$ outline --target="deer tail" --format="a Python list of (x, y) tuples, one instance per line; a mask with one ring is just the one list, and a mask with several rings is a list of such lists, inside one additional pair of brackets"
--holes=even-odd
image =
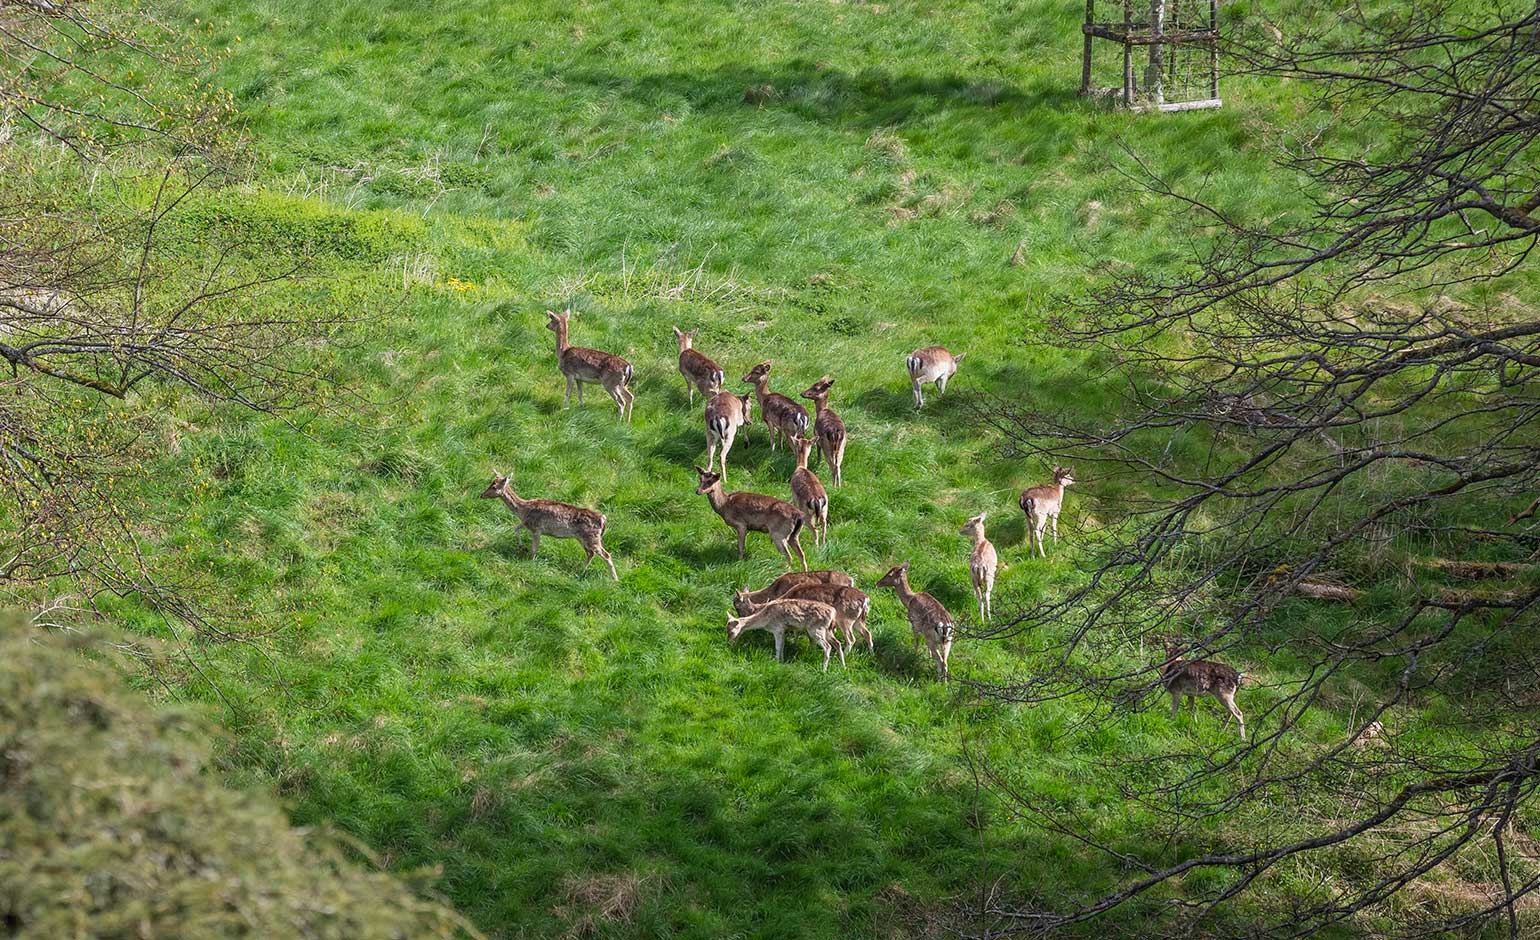
[(794, 525), (789, 539), (796, 539), (804, 526), (804, 517), (799, 513), (794, 520)]
[(631, 381), (634, 373), (634, 368), (632, 364), (628, 362), (625, 367), (624, 372), (625, 380), (628, 385)]
[(917, 374), (920, 369), (921, 363), (919, 357), (910, 355), (906, 360), (908, 370), (911, 376)]

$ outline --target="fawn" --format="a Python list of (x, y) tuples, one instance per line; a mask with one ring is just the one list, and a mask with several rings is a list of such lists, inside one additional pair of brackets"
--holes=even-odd
[(559, 369), (566, 379), (566, 405), (570, 407), (574, 386), (578, 394), (579, 404), (583, 404), (583, 384), (600, 384), (617, 404), (622, 420), (629, 423), (635, 395), (627, 386), (633, 376), (633, 366), (626, 360), (610, 353), (570, 345), (568, 341), (568, 322), (572, 313), (570, 309), (558, 314), (547, 309), (547, 328), (556, 333), (558, 362)]
[(917, 647), (922, 637), (937, 665), (938, 677), (944, 681), (949, 679), (948, 663), (950, 650), (955, 636), (955, 627), (953, 618), (943, 605), (928, 593), (912, 591), (908, 581), (909, 562), (905, 562), (893, 568), (877, 582), (878, 586), (889, 586), (894, 588), (906, 611)]
[[(813, 600), (828, 604), (836, 610), (835, 624), (845, 636), (845, 650), (855, 650), (855, 637), (857, 630), (865, 637), (870, 652), (874, 653), (874, 638), (867, 625), (870, 607), (870, 599), (865, 593), (851, 586), (817, 582), (806, 582), (793, 587), (782, 595), (782, 599)], [(747, 592), (740, 591), (734, 598), (734, 609), (741, 615), (752, 613), (758, 606), (747, 600)]]
[(1224, 720), (1226, 725), (1231, 714), (1238, 720), (1241, 740), (1246, 738), (1244, 717), (1233, 699), (1244, 678), (1244, 673), (1222, 663), (1201, 659), (1181, 660), (1182, 647), (1174, 642), (1167, 642), (1167, 658), (1160, 668), (1160, 680), (1171, 697), (1171, 715), (1176, 718), (1180, 699), (1185, 695), (1191, 703), (1193, 716), (1196, 717), (1197, 699), (1204, 696), (1212, 696), (1222, 703), (1228, 712)]
[(808, 460), (814, 444), (812, 439), (801, 437), (792, 437), (792, 443), (795, 449), (798, 464), (789, 481), (794, 503), (803, 514), (809, 527), (814, 531), (816, 547), (826, 543), (828, 524), (828, 496), (826, 490), (813, 472), (808, 469)]
[(618, 576), (610, 554), (602, 546), (602, 536), (607, 526), (607, 518), (597, 511), (550, 500), (520, 498), (513, 490), (508, 476), (496, 473), (492, 482), (480, 496), (485, 499), (500, 498), (520, 520), (514, 532), (517, 546), (519, 529), (527, 529), (531, 534), (531, 559), (537, 556), (541, 534), (557, 538), (577, 539), (588, 557), (583, 570), (588, 568), (596, 554), (609, 566), (613, 578), (618, 582)]
[(1054, 484), (1029, 487), (1022, 492), (1018, 503), (1026, 516), (1030, 548), (1035, 543), (1040, 556), (1046, 557), (1043, 536), (1045, 527), (1051, 522), (1054, 544), (1057, 545), (1057, 521), (1062, 508), (1065, 488), (1075, 482), (1072, 471), (1062, 467), (1054, 467), (1053, 472)]
[(922, 387), (924, 383), (935, 383), (939, 394), (944, 395), (947, 383), (957, 370), (966, 353), (953, 355), (945, 348), (938, 345), (915, 349), (906, 359), (908, 373), (911, 379), (915, 411), (919, 411), (924, 403)]
[(717, 449), (720, 445), (720, 462), (722, 479), (726, 479), (728, 455), (734, 443), (738, 428), (752, 423), (752, 393), (739, 395), (725, 391), (720, 391), (707, 401), (705, 412), (705, 422), (708, 451), (708, 469), (716, 460)]
[(815, 406), (815, 417), (813, 425), (813, 436), (817, 443), (820, 451), (830, 465), (832, 482), (837, 486), (842, 485), (842, 465), (846, 441), (846, 431), (844, 423), (838, 415), (827, 403), (830, 389), (834, 379), (824, 375), (818, 382), (802, 393), (801, 397), (813, 401)]
[(988, 622), (992, 615), (992, 590), (998, 568), (1007, 567), (999, 564), (996, 550), (985, 534), (984, 523), (987, 513), (981, 513), (969, 519), (959, 533), (974, 540), (969, 559), (969, 569), (974, 592), (979, 605), (981, 620)]
[(844, 652), (834, 628), (837, 611), (828, 604), (813, 600), (779, 599), (768, 603), (747, 616), (727, 618), (727, 633), (729, 641), (734, 641), (746, 630), (765, 630), (773, 635), (777, 662), (783, 660), (784, 635), (788, 628), (804, 631), (824, 652), (822, 671), (826, 672), (832, 651), (838, 650), (842, 666), (846, 665)]
[(800, 532), (804, 524), (803, 514), (794, 506), (771, 496), (746, 492), (724, 493), (721, 476), (708, 469), (696, 466), (699, 482), (696, 493), (707, 497), (710, 504), (724, 522), (737, 531), (739, 560), (744, 559), (746, 534), (749, 530), (766, 532), (791, 566), (792, 560), (791, 548), (795, 551), (804, 571), (808, 568), (800, 542)]
[(690, 404), (693, 405), (693, 398), (697, 389), (705, 396), (711, 396), (721, 389), (724, 383), (725, 373), (718, 364), (691, 346), (698, 330), (682, 331), (675, 327), (671, 327), (678, 343), (678, 369), (686, 383)]
[(740, 614), (748, 613), (753, 608), (783, 596), (795, 588), (811, 584), (826, 584), (838, 586), (854, 586), (854, 579), (842, 572), (831, 570), (790, 571), (780, 576), (765, 588), (755, 591), (740, 590), (735, 593), (734, 603)]
[(792, 437), (806, 432), (810, 425), (807, 410), (788, 397), (777, 393), (770, 392), (768, 388), (770, 367), (773, 359), (755, 365), (741, 381), (754, 387), (761, 415), (769, 430), (773, 451), (779, 436), (784, 436), (789, 443)]

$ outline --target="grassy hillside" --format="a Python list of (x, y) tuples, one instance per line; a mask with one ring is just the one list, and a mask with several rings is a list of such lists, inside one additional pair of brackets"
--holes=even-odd
[[(914, 583), (971, 618), (962, 521), (984, 509), (1004, 559), (997, 609), (1076, 577), (1076, 533), (1116, 510), (1130, 483), (1088, 479), (1070, 498), (1063, 549), (1045, 561), (1027, 557), (1015, 494), (1048, 468), (1003, 461), (962, 404), (978, 392), (1028, 396), (1089, 414), (1107, 402), (1106, 382), (1075, 357), (1030, 344), (1056, 294), (1089, 282), (1100, 265), (1156, 267), (1177, 258), (1179, 225), (1110, 168), (1123, 141), (1160, 171), (1261, 216), (1281, 210), (1292, 186), (1270, 172), (1260, 140), (1272, 124), (1303, 119), (1281, 91), (1232, 83), (1224, 111), (1149, 118), (1103, 111), (1078, 101), (1079, 3), (752, 3), (206, 2), (196, 6), (210, 44), (232, 50), (223, 78), (247, 118), (257, 183), (220, 203), (213, 224), (289, 229), (324, 261), (328, 281), (300, 286), (317, 303), (353, 303), (377, 314), (366, 343), (344, 354), (363, 400), (303, 426), (189, 410), (167, 437), (166, 473), (178, 483), (159, 551), (205, 573), (254, 621), (277, 629), (262, 646), (206, 646), (186, 689), (226, 703), (235, 738), (221, 758), (238, 776), (277, 783), (301, 822), (334, 821), (402, 868), (441, 866), (440, 890), (489, 935), (836, 937), (885, 934), (1002, 874), (1014, 895), (1045, 898), (1093, 888), (1110, 875), (1087, 849), (1016, 825), (977, 792), (964, 755), (981, 751), (1091, 813), (1119, 797), (1097, 777), (1100, 757), (1167, 751), (1177, 741), (1224, 738), (1212, 713), (1174, 725), (1158, 712), (1133, 715), (1092, 754), (1057, 747), (1077, 708), (980, 709), (963, 683), (937, 684), (892, 594), (872, 587), (887, 566), (910, 559)], [(736, 377), (773, 356), (772, 387), (796, 393), (827, 372), (851, 436), (843, 487), (832, 491), (832, 539), (811, 561), (849, 570), (873, 596), (877, 650), (823, 676), (804, 641), (778, 666), (763, 634), (725, 643), (729, 592), (783, 570), (763, 535), (736, 561), (732, 534), (692, 490), (704, 436), (674, 366), (673, 325), (702, 328), (697, 344)], [(478, 496), (495, 470), (511, 472), (518, 491), (602, 508), (621, 582), (587, 571), (573, 542), (547, 541), (537, 561), (514, 548), (512, 516)], [(624, 354), (637, 365), (635, 424), (623, 427), (601, 393), (566, 411), (544, 308), (575, 308), (572, 342)], [(970, 354), (947, 397), (912, 415), (903, 356), (932, 341)], [(792, 461), (754, 424), (733, 451), (732, 486), (784, 495)], [(1002, 678), (1018, 666), (1011, 649), (963, 642), (952, 653), (957, 675)], [(160, 629), (146, 612), (123, 610), (146, 630)]]

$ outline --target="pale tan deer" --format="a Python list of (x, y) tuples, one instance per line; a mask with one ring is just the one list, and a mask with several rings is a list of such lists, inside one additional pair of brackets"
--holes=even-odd
[(712, 396), (724, 386), (725, 374), (718, 364), (691, 346), (698, 330), (682, 331), (672, 326), (678, 344), (678, 368), (686, 383), (690, 404), (693, 405), (693, 398), (697, 388), (703, 396)]
[[(756, 591), (740, 590), (736, 592), (734, 603), (740, 614), (744, 613), (771, 600), (778, 598), (798, 587), (811, 584), (827, 584), (837, 586), (854, 586), (854, 579), (846, 573), (834, 570), (813, 570), (809, 571), (795, 571), (782, 574), (766, 587)], [(749, 608), (745, 609), (739, 604), (749, 604)]]
[(1029, 551), (1034, 543), (1040, 556), (1046, 557), (1043, 537), (1045, 528), (1051, 523), (1054, 544), (1057, 545), (1057, 521), (1062, 508), (1065, 488), (1074, 483), (1072, 470), (1056, 466), (1053, 471), (1054, 482), (1050, 485), (1033, 486), (1024, 490), (1019, 499), (1019, 504), (1026, 517), (1029, 542)]
[(744, 559), (746, 534), (749, 530), (765, 532), (784, 556), (788, 565), (792, 564), (792, 549), (803, 567), (807, 571), (807, 562), (800, 543), (800, 532), (804, 524), (803, 514), (795, 506), (767, 495), (744, 492), (724, 493), (721, 476), (708, 469), (696, 466), (699, 482), (696, 493), (706, 496), (711, 506), (724, 522), (737, 531), (739, 560)]
[(574, 386), (578, 392), (579, 405), (583, 404), (583, 384), (600, 384), (618, 406), (622, 420), (629, 423), (635, 396), (628, 386), (633, 376), (633, 367), (628, 361), (618, 356), (597, 350), (573, 346), (568, 343), (568, 325), (572, 310), (567, 310), (559, 314), (547, 309), (548, 322), (546, 326), (556, 334), (559, 369), (566, 379), (566, 405), (570, 407)]
[(825, 489), (817, 477), (807, 466), (814, 444), (812, 438), (792, 437), (792, 443), (795, 449), (797, 465), (790, 479), (789, 484), (794, 503), (804, 515), (808, 526), (814, 531), (816, 547), (824, 545), (827, 539), (829, 498)]
[(846, 442), (846, 429), (844, 423), (835, 411), (828, 406), (829, 391), (835, 381), (830, 376), (824, 376), (800, 396), (815, 403), (815, 418), (813, 424), (813, 436), (822, 455), (829, 463), (833, 485), (842, 485), (842, 466)]
[(928, 383), (935, 383), (939, 394), (944, 395), (948, 381), (956, 372), (966, 353), (952, 354), (942, 346), (930, 346), (916, 349), (906, 359), (907, 370), (911, 380), (915, 411), (919, 411), (924, 403), (922, 385)]
[(725, 391), (719, 391), (707, 402), (705, 410), (705, 424), (708, 449), (708, 469), (717, 460), (717, 450), (720, 446), (720, 462), (722, 479), (726, 480), (728, 455), (734, 444), (737, 430), (741, 427), (752, 423), (752, 393), (739, 395)]
[(986, 537), (984, 524), (987, 513), (981, 513), (969, 519), (959, 533), (974, 540), (969, 559), (969, 569), (974, 592), (979, 605), (981, 620), (987, 622), (992, 618), (992, 590), (996, 577), (997, 569), (1008, 567), (1000, 564), (995, 547)]
[[(865, 637), (870, 651), (874, 653), (873, 636), (867, 625), (870, 609), (870, 599), (866, 594), (852, 586), (817, 582), (805, 582), (790, 588), (780, 598), (818, 601), (832, 605), (836, 612), (836, 623), (845, 637), (845, 650), (850, 651), (855, 649), (855, 637), (857, 631)], [(739, 615), (749, 615), (761, 605), (748, 601), (748, 592), (741, 591), (734, 597), (734, 608)]]
[(878, 586), (889, 586), (894, 588), (906, 611), (917, 647), (922, 638), (937, 665), (938, 677), (944, 681), (949, 679), (949, 654), (955, 635), (954, 619), (942, 604), (928, 593), (914, 591), (910, 587), (907, 574), (910, 562), (905, 562), (893, 568), (877, 582)]
[(496, 473), (491, 483), (480, 496), (484, 499), (500, 498), (520, 521), (515, 531), (515, 544), (517, 548), (519, 529), (527, 529), (531, 534), (531, 558), (537, 557), (540, 535), (577, 539), (587, 556), (583, 571), (587, 569), (596, 555), (602, 558), (610, 568), (613, 578), (618, 582), (618, 576), (610, 554), (602, 545), (602, 536), (607, 527), (607, 518), (597, 511), (555, 501), (539, 499), (522, 499), (515, 493), (507, 476)]
[(777, 393), (770, 392), (768, 386), (772, 359), (756, 365), (741, 381), (754, 387), (761, 416), (768, 428), (773, 451), (776, 445), (778, 436), (785, 437), (789, 444), (792, 437), (806, 433), (810, 425), (809, 417), (806, 409), (788, 397)]
[(1161, 682), (1171, 697), (1171, 713), (1173, 720), (1177, 714), (1181, 698), (1185, 696), (1192, 705), (1192, 717), (1196, 718), (1197, 698), (1211, 696), (1218, 700), (1229, 711), (1224, 720), (1226, 726), (1231, 715), (1238, 720), (1241, 740), (1246, 738), (1244, 717), (1233, 699), (1244, 678), (1244, 674), (1230, 666), (1214, 661), (1199, 659), (1185, 660), (1180, 658), (1184, 651), (1178, 643), (1167, 642), (1167, 658), (1160, 668)]
[(822, 671), (827, 671), (832, 651), (838, 650), (842, 666), (846, 666), (844, 650), (835, 631), (836, 611), (831, 605), (817, 601), (780, 599), (768, 603), (747, 616), (727, 618), (727, 633), (729, 641), (734, 641), (746, 630), (765, 630), (773, 635), (777, 661), (783, 661), (784, 636), (787, 628), (806, 632), (812, 641), (824, 651)]

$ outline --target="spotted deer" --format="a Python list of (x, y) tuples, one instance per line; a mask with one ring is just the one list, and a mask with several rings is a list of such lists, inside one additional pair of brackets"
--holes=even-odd
[(712, 396), (724, 386), (725, 373), (717, 363), (691, 346), (698, 330), (682, 331), (675, 327), (671, 327), (678, 343), (678, 369), (686, 383), (690, 404), (693, 405), (693, 398), (697, 388), (703, 396)]
[(911, 626), (916, 648), (922, 638), (937, 665), (938, 677), (944, 681), (949, 678), (948, 664), (950, 651), (955, 635), (955, 626), (953, 618), (943, 605), (929, 594), (912, 590), (908, 581), (909, 562), (905, 562), (893, 568), (877, 582), (878, 586), (893, 587), (905, 609)]
[(745, 384), (753, 385), (762, 418), (768, 427), (773, 451), (778, 437), (785, 437), (789, 444), (792, 437), (806, 433), (810, 425), (809, 416), (805, 408), (786, 396), (769, 391), (769, 373), (773, 359), (755, 365), (742, 380)]
[(1244, 678), (1244, 674), (1232, 667), (1215, 661), (1199, 659), (1182, 660), (1183, 647), (1174, 642), (1167, 642), (1167, 658), (1160, 668), (1160, 680), (1171, 697), (1171, 713), (1173, 720), (1177, 714), (1181, 698), (1185, 696), (1191, 704), (1193, 717), (1196, 718), (1197, 698), (1212, 695), (1229, 711), (1223, 722), (1227, 725), (1230, 716), (1237, 718), (1241, 740), (1246, 738), (1244, 717), (1233, 699)]
[(720, 462), (722, 479), (726, 480), (728, 455), (733, 446), (738, 428), (752, 423), (752, 393), (745, 393), (741, 395), (726, 391), (720, 391), (707, 401), (705, 409), (705, 422), (709, 469), (717, 459), (717, 450), (720, 446)]
[(1007, 567), (1000, 564), (995, 547), (986, 537), (984, 524), (987, 513), (981, 513), (969, 519), (959, 533), (974, 540), (969, 559), (969, 569), (974, 592), (979, 605), (981, 620), (986, 622), (992, 617), (992, 590), (998, 568)]
[(822, 671), (827, 672), (832, 651), (838, 650), (842, 666), (846, 665), (844, 650), (835, 631), (836, 610), (828, 604), (811, 600), (779, 599), (768, 603), (747, 616), (727, 618), (727, 634), (729, 641), (734, 641), (746, 630), (765, 630), (773, 635), (777, 661), (783, 661), (784, 638), (787, 628), (804, 632), (824, 651)]
[(803, 569), (807, 571), (807, 562), (800, 543), (800, 532), (804, 524), (803, 514), (795, 506), (767, 495), (744, 492), (724, 493), (721, 475), (707, 469), (696, 466), (699, 482), (696, 493), (706, 496), (711, 506), (724, 522), (737, 531), (739, 560), (744, 559), (746, 534), (749, 530), (766, 532), (791, 566), (793, 548)]
[(790, 479), (789, 484), (794, 503), (803, 514), (809, 527), (814, 531), (816, 547), (826, 543), (828, 524), (828, 494), (818, 478), (807, 466), (814, 443), (811, 438), (793, 437), (792, 442), (796, 452), (797, 466)]
[[(785, 599), (815, 600), (832, 605), (836, 612), (835, 624), (839, 627), (845, 638), (844, 646), (847, 651), (855, 649), (855, 637), (857, 631), (865, 637), (870, 652), (874, 652), (873, 636), (867, 625), (870, 608), (870, 598), (864, 593), (852, 586), (815, 582), (806, 582), (793, 587), (780, 596)], [(748, 592), (740, 591), (734, 598), (734, 609), (741, 615), (750, 614), (759, 606), (747, 600)]]
[(966, 353), (952, 354), (942, 346), (930, 346), (916, 349), (906, 359), (908, 373), (911, 379), (915, 411), (919, 411), (924, 403), (922, 387), (925, 383), (935, 383), (939, 394), (944, 395), (948, 381), (956, 372)]
[[(734, 605), (747, 604), (756, 607), (782, 596), (794, 589), (805, 585), (816, 584), (825, 584), (837, 586), (854, 586), (854, 579), (846, 573), (834, 570), (790, 571), (778, 577), (766, 587), (756, 591), (738, 590), (735, 595)], [(738, 607), (740, 613), (746, 612), (742, 607)]]
[(597, 350), (573, 346), (568, 343), (568, 325), (572, 310), (567, 310), (559, 314), (547, 309), (548, 321), (546, 327), (555, 333), (559, 368), (566, 380), (566, 405), (570, 407), (574, 386), (578, 392), (579, 405), (583, 404), (583, 384), (600, 384), (618, 406), (622, 420), (629, 423), (635, 396), (628, 386), (633, 376), (633, 367), (628, 361), (618, 356)]
[(586, 553), (585, 572), (596, 555), (602, 558), (610, 568), (613, 578), (618, 581), (618, 576), (610, 554), (602, 545), (602, 536), (607, 527), (607, 517), (594, 510), (545, 499), (522, 499), (514, 491), (507, 475), (495, 474), (491, 484), (480, 494), (483, 499), (500, 498), (520, 521), (514, 532), (517, 547), (519, 529), (527, 529), (531, 534), (531, 559), (537, 556), (541, 535), (576, 539)]
[(842, 485), (842, 465), (846, 441), (846, 428), (838, 414), (827, 404), (830, 390), (834, 380), (828, 376), (824, 376), (818, 382), (802, 393), (801, 397), (812, 401), (815, 406), (815, 418), (813, 424), (813, 436), (822, 455), (829, 463), (833, 485)]
[(1046, 556), (1043, 540), (1044, 529), (1051, 523), (1053, 540), (1057, 545), (1057, 521), (1062, 508), (1065, 488), (1074, 483), (1072, 470), (1056, 466), (1053, 471), (1054, 484), (1029, 487), (1023, 491), (1019, 499), (1019, 504), (1026, 517), (1030, 551), (1031, 546), (1035, 544), (1040, 556)]

